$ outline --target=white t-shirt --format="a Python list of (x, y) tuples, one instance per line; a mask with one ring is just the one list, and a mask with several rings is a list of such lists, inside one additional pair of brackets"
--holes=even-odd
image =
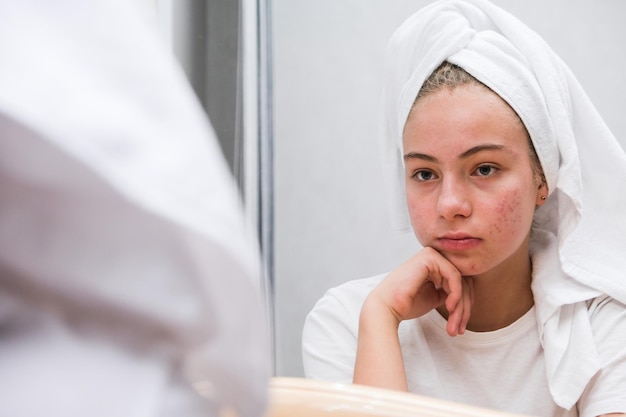
[[(604, 413), (626, 411), (626, 308), (611, 298), (606, 297), (588, 302), (588, 309), (604, 370), (595, 376), (574, 408), (568, 411), (558, 407), (553, 400), (548, 387), (544, 363), (543, 349), (540, 342), (534, 307), (509, 327), (490, 332), (471, 332), (452, 338), (445, 331), (446, 320), (435, 310), (417, 319), (402, 322), (399, 331), (409, 390), (415, 393), (478, 406), (537, 416), (596, 416)], [(356, 353), (359, 315), (363, 300), (385, 275), (365, 279), (352, 281), (328, 291), (307, 317), (302, 339), (304, 368), (307, 377), (351, 384)]]

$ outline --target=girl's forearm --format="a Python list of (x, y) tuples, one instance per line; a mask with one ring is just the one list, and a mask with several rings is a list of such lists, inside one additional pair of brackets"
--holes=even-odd
[(390, 389), (408, 391), (404, 366), (398, 334), (399, 321), (386, 305), (367, 299), (362, 309), (359, 322), (358, 343), (353, 379), (354, 383)]

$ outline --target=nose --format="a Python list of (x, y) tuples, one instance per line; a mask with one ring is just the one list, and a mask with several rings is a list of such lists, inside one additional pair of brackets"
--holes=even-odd
[(437, 205), (437, 209), (441, 217), (450, 220), (461, 218), (466, 218), (470, 216), (472, 212), (472, 207), (470, 199), (469, 191), (463, 180), (451, 178), (446, 178), (441, 182)]

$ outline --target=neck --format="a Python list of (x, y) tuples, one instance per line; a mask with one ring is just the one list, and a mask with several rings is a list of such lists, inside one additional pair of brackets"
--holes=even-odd
[[(506, 327), (522, 317), (535, 304), (531, 288), (531, 279), (532, 267), (527, 245), (519, 251), (501, 265), (483, 274), (472, 277), (473, 283), (474, 301), (472, 307), (471, 316), (467, 326), (468, 330), (478, 332), (492, 331)], [(447, 319), (448, 314), (443, 305), (437, 309)]]

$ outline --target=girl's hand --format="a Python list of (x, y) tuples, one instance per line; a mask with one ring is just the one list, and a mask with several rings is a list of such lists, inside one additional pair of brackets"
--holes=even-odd
[(450, 336), (464, 333), (470, 317), (473, 296), (471, 278), (463, 278), (455, 266), (434, 249), (426, 247), (388, 275), (371, 293), (365, 303), (379, 303), (387, 307), (399, 323), (404, 320), (420, 317), (434, 308), (444, 305), (449, 313), (447, 331)]
[(401, 321), (420, 317), (434, 308), (444, 305), (449, 314), (446, 332), (452, 337), (464, 333), (470, 317), (473, 295), (471, 278), (462, 277), (456, 267), (435, 250), (427, 247), (390, 273), (369, 295), (363, 305), (360, 317), (357, 352), (354, 375), (354, 383), (363, 384), (393, 389), (407, 390), (406, 378), (398, 334), (398, 326)]

